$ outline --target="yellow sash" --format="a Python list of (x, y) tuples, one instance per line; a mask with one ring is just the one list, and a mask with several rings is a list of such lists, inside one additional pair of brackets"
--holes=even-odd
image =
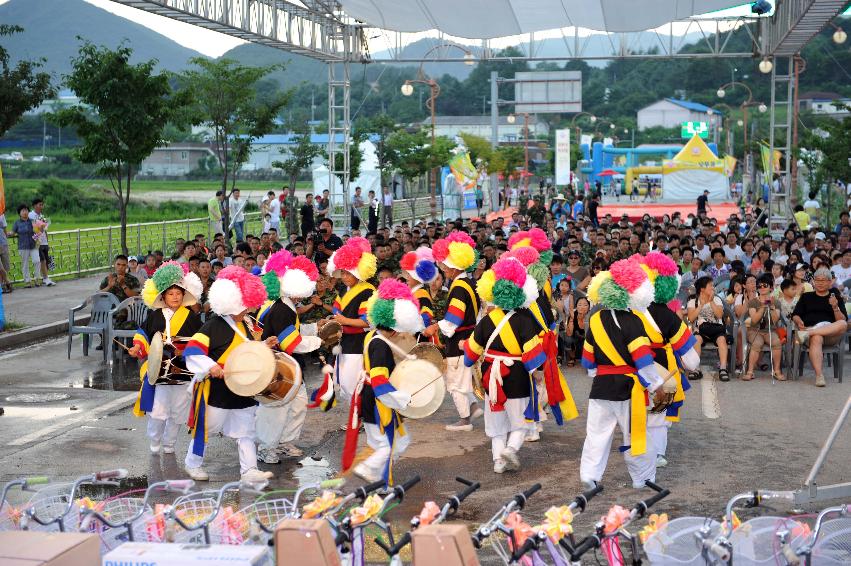
[[(630, 452), (634, 457), (645, 453), (647, 444), (646, 431), (647, 412), (644, 389), (635, 373), (625, 374), (633, 378), (634, 382), (631, 392), (631, 420), (630, 429), (631, 445)], [(614, 346), (604, 328), (601, 319), (602, 312), (590, 317), (590, 328), (595, 344), (615, 366), (630, 365), (620, 355)], [(605, 377), (601, 376), (596, 379)]]
[(367, 289), (374, 291), (375, 289), (371, 284), (365, 281), (359, 281), (356, 285), (349, 289), (339, 300), (340, 305), (339, 307), (341, 312), (345, 310), (349, 303), (363, 291)]
[[(677, 390), (674, 397), (674, 402), (684, 401), (685, 394), (682, 388), (682, 380), (679, 375), (680, 369), (677, 363), (672, 347), (648, 319), (644, 313), (633, 311), (641, 320), (650, 341), (655, 344), (664, 343), (664, 349), (666, 356), (666, 368), (669, 373), (676, 372), (676, 382)], [(679, 414), (666, 416), (666, 419), (672, 422), (680, 422)]]
[(472, 286), (467, 278), (454, 279), (450, 287), (450, 294), (452, 288), (456, 285), (463, 287), (467, 291), (470, 296), (471, 305), (472, 305), (474, 313), (476, 319), (478, 319), (478, 312), (479, 308), (478, 303), (475, 292), (473, 290)]

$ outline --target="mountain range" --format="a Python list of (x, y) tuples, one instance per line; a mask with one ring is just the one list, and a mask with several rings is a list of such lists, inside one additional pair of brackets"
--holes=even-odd
[[(191, 57), (204, 57), (201, 53), (185, 47), (147, 27), (101, 9), (82, 0), (11, 0), (0, 6), (0, 22), (22, 26), (25, 32), (0, 39), (0, 43), (10, 52), (13, 61), (22, 58), (45, 58), (44, 67), (58, 81), (71, 70), (71, 61), (83, 40), (113, 48), (124, 42), (134, 49), (134, 59), (138, 61), (157, 59), (161, 69), (176, 72), (185, 70)], [(249, 65), (266, 65), (286, 62), (286, 69), (271, 74), (285, 89), (304, 82), (322, 84), (326, 83), (327, 71), (325, 64), (306, 57), (256, 44), (247, 43), (231, 49), (222, 56)], [(451, 75), (461, 80), (468, 76), (473, 67), (460, 63), (425, 63), (423, 71), (432, 76)], [(601, 56), (611, 52), (610, 40), (602, 33), (579, 39), (586, 55)], [(565, 39), (549, 38), (536, 41), (533, 50), (536, 57), (543, 57), (565, 54)], [(439, 42), (435, 39), (422, 39), (402, 47), (399, 57), (414, 59), (422, 57)], [(647, 33), (637, 37), (629, 50), (640, 51), (658, 47), (660, 41), (667, 41), (667, 36)], [(382, 50), (372, 54), (373, 60), (390, 59), (390, 51)], [(674, 41), (687, 43), (700, 34), (691, 34)], [(481, 50), (476, 46), (463, 46), (477, 54)], [(592, 66), (603, 66), (605, 61), (591, 61)], [(526, 52), (528, 44), (521, 44), (520, 48)]]

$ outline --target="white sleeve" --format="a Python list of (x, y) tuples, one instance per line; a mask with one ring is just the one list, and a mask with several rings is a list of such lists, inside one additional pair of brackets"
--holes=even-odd
[(211, 368), (218, 364), (208, 356), (198, 354), (200, 355), (192, 355), (185, 358), (187, 369), (194, 374), (207, 374)]
[(654, 393), (657, 389), (663, 385), (663, 378), (658, 373), (654, 364), (651, 364), (642, 368), (637, 371), (638, 375), (648, 384), (646, 388), (650, 393)]
[(438, 326), (440, 330), (446, 337), (451, 338), (454, 334), (458, 325), (446, 320), (438, 320)]
[(376, 397), (380, 402), (389, 408), (395, 410), (405, 409), (410, 403), (411, 399), (411, 395), (404, 391), (396, 390)]
[(694, 371), (699, 367), (700, 363), (700, 356), (697, 352), (695, 348), (691, 348), (685, 355), (681, 356), (681, 361), (684, 368), (688, 371)]

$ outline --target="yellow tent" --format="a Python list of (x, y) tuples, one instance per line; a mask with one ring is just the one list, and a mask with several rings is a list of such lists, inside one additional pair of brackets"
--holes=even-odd
[(729, 197), (728, 183), (725, 173), (724, 161), (716, 156), (699, 136), (695, 135), (672, 160), (664, 160), (662, 168), (663, 179), (662, 184), (663, 200), (674, 202), (693, 202), (705, 189), (710, 192), (709, 197), (712, 202), (726, 201)]

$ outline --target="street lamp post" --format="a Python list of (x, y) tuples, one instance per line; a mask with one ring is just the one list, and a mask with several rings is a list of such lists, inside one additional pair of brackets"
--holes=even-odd
[[(418, 84), (428, 85), (431, 94), (426, 102), (426, 107), (430, 110), (431, 124), (431, 145), (433, 151), (435, 144), (436, 112), (436, 99), (440, 93), (440, 87), (437, 81), (426, 75), (423, 69), (423, 65), (428, 55), (439, 48), (450, 47), (458, 48), (464, 52), (465, 64), (470, 65), (476, 64), (473, 53), (455, 44), (441, 44), (433, 47), (426, 52), (423, 56), (423, 60), (419, 67), (416, 79), (406, 80), (401, 87), (401, 93), (405, 96), (411, 96), (414, 90), (413, 85)], [(430, 207), (432, 219), (436, 219), (437, 215), (436, 193), (437, 177), (437, 173), (433, 168), (431, 175)]]

